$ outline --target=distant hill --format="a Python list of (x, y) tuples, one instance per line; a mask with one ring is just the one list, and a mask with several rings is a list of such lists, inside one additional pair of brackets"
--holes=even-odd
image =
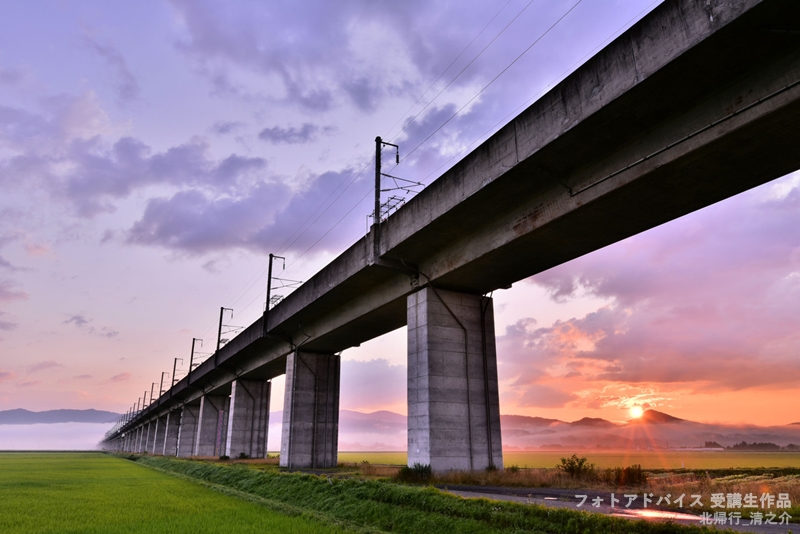
[(11, 409), (13, 410), (0, 411), (0, 425), (5, 424), (23, 425), (32, 424), (77, 423), (113, 423), (117, 421), (121, 415), (113, 412), (96, 410), (95, 409), (79, 410), (65, 409), (36, 412), (23, 409)]
[(608, 427), (613, 427), (617, 426), (616, 424), (607, 420), (600, 418), (585, 417), (579, 420), (568, 424), (574, 426), (601, 427), (599, 428)]
[(684, 422), (685, 420), (670, 415), (665, 413), (650, 409), (645, 411), (641, 417), (628, 421), (632, 424), (671, 424)]

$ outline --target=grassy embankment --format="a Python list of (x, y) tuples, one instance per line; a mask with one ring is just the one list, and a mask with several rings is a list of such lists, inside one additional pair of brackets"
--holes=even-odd
[[(746, 468), (734, 467), (698, 469), (632, 469), (633, 477), (627, 477), (623, 487), (613, 481), (619, 477), (618, 470), (592, 465), (589, 461), (584, 472), (571, 474), (555, 468), (543, 468), (527, 469), (510, 466), (503, 471), (455, 472), (432, 475), (430, 482), (437, 485), (453, 485), (530, 487), (575, 489), (577, 494), (582, 490), (591, 490), (610, 493), (651, 493), (657, 496), (701, 495), (702, 505), (687, 508), (689, 502), (684, 502), (683, 511), (698, 514), (703, 511), (714, 512), (720, 510), (712, 508), (712, 494), (753, 494), (759, 497), (766, 492), (776, 497), (780, 494), (788, 494), (792, 505), (786, 512), (791, 516), (791, 522), (800, 524), (800, 467), (782, 467)], [(362, 475), (376, 477), (397, 477), (400, 468), (396, 466), (378, 465), (363, 462), (350, 464), (351, 469)], [(773, 511), (778, 515), (785, 510), (773, 507), (769, 510), (762, 509), (756, 511)], [(732, 510), (728, 511), (741, 511), (746, 518), (752, 510)], [(666, 508), (678, 508), (674, 504)]]
[(361, 477), (338, 478), (280, 472), (273, 466), (264, 464), (257, 470), (253, 464), (225, 464), (146, 456), (133, 458), (137, 463), (205, 482), (219, 488), (227, 488), (258, 499), (263, 503), (276, 509), (291, 509), (313, 513), (318, 517), (340, 522), (356, 529), (381, 532), (394, 532), (418, 534), (432, 532), (483, 533), (520, 533), (524, 532), (578, 534), (593, 532), (614, 533), (641, 533), (712, 532), (698, 527), (681, 527), (667, 523), (648, 523), (570, 510), (485, 500), (465, 500), (430, 487), (408, 486), (384, 480), (372, 480)]
[(0, 531), (4, 534), (67, 533), (192, 533), (311, 533), (316, 534), (344, 532), (342, 528), (307, 517), (291, 517), (266, 508), (261, 505), (215, 491), (196, 483), (167, 475), (121, 459), (99, 453), (0, 453)]

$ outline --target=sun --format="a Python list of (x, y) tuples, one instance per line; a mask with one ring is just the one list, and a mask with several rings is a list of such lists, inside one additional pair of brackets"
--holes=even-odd
[(644, 411), (642, 407), (640, 406), (632, 406), (630, 409), (630, 415), (634, 418), (639, 418), (643, 415)]

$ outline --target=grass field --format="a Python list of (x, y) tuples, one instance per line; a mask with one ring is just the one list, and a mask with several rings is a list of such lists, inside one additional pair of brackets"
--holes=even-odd
[(193, 461), (163, 457), (131, 456), (138, 463), (228, 488), (260, 498), (269, 503), (284, 504), (302, 510), (309, 510), (318, 515), (365, 532), (385, 532), (415, 534), (432, 533), (484, 534), (521, 534), (525, 533), (572, 534), (598, 533), (615, 534), (632, 533), (642, 534), (707, 533), (711, 531), (694, 527), (681, 527), (673, 524), (632, 521), (601, 514), (594, 514), (568, 509), (481, 499), (464, 499), (428, 486), (406, 485), (389, 481), (353, 476), (341, 476), (340, 470), (332, 470), (324, 476), (283, 472), (274, 465), (234, 464), (226, 462)]
[[(641, 465), (643, 469), (715, 469), (777, 467), (791, 467), (800, 468), (800, 453), (742, 452), (655, 451), (611, 452), (578, 451), (578, 456), (586, 457), (599, 468), (625, 467), (636, 464)], [(521, 451), (504, 451), (504, 465), (534, 468), (552, 468), (560, 463), (560, 458), (571, 456), (572, 452), (546, 451), (537, 452)], [(339, 452), (339, 462), (358, 463), (365, 461), (373, 464), (406, 465), (406, 452)]]
[(308, 518), (287, 516), (248, 501), (220, 493), (196, 483), (158, 472), (122, 459), (98, 453), (0, 453), (0, 532), (5, 534), (58, 533), (230, 533), (336, 533), (344, 530)]

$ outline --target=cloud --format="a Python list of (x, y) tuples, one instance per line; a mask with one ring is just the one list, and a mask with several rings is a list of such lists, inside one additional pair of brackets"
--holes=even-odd
[(16, 376), (16, 374), (12, 372), (8, 371), (4, 371), (0, 370), (0, 382), (8, 381), (13, 380)]
[(23, 72), (21, 70), (13, 68), (6, 68), (0, 67), (0, 84), (9, 85), (17, 85), (23, 80), (24, 76)]
[(287, 128), (275, 127), (263, 129), (258, 135), (259, 139), (276, 144), (303, 144), (315, 140), (319, 129), (316, 125), (309, 123), (304, 123), (300, 128), (292, 127)]
[[(312, 0), (301, 5), (282, 2), (266, 5), (255, 2), (242, 2), (224, 9), (214, 3), (173, 0), (173, 4), (188, 33), (176, 46), (197, 63), (217, 94), (267, 98), (296, 105), (308, 111), (324, 112), (341, 103), (350, 103), (363, 112), (373, 112), (382, 96), (409, 90), (409, 81), (419, 78), (419, 65), (413, 64), (416, 58), (426, 66), (438, 67), (433, 50), (441, 50), (442, 40), (457, 42), (463, 36), (453, 31), (468, 18), (477, 24), (483, 14), (470, 16), (473, 10), (464, 8), (457, 22), (451, 14), (425, 5), (425, 16), (419, 16), (422, 6), (417, 2), (404, 2), (388, 10), (351, 0), (333, 4), (320, 0)], [(260, 92), (255, 96), (245, 88), (245, 81), (255, 73), (265, 81)]]
[[(0, 330), (9, 331), (16, 329), (17, 325), (17, 323), (0, 319), (0, 326)], [(7, 314), (4, 312), (0, 311), (0, 318)]]
[(199, 185), (210, 186), (220, 191), (230, 190), (246, 181), (252, 174), (265, 170), (267, 160), (231, 155), (217, 162), (209, 158), (207, 142), (196, 140), (171, 148), (161, 153), (152, 154), (149, 147), (137, 139), (127, 137), (119, 139), (110, 149), (105, 149), (94, 140), (74, 145), (70, 160), (77, 168), (61, 182), (61, 194), (74, 202), (80, 215), (89, 216), (114, 210), (110, 200), (126, 198), (135, 190), (153, 184), (180, 186), (187, 185)]
[(31, 365), (26, 368), (28, 374), (31, 374), (48, 369), (57, 368), (63, 367), (63, 365), (58, 363), (53, 360), (48, 360)]
[(581, 317), (558, 321), (546, 328), (524, 319), (511, 326), (498, 339), (502, 375), (508, 379), (515, 403), (554, 407), (570, 400), (564, 393), (573, 392), (581, 398), (571, 400), (588, 407), (664, 402), (670, 391), (737, 391), (755, 388), (793, 388), (800, 380), (800, 334), (800, 234), (800, 189), (792, 175), (707, 208), (535, 276), (530, 281), (547, 289), (554, 301), (562, 302), (586, 293), (608, 300), (612, 303)]
[[(17, 267), (1, 256), (0, 257), (0, 269), (5, 269), (9, 271), (16, 272), (28, 271), (31, 269), (22, 267)], [(2, 244), (2, 240), (0, 240), (0, 247)]]
[(124, 372), (115, 375), (110, 378), (111, 383), (112, 382), (121, 382), (128, 381), (131, 377), (131, 373), (129, 372)]
[(43, 382), (36, 380), (28, 380), (30, 381), (25, 381), (17, 384), (19, 387), (23, 387), (27, 388), (28, 387), (32, 387), (40, 384)]
[(102, 337), (111, 338), (115, 338), (119, 336), (119, 332), (103, 326), (100, 330), (91, 329), (89, 333), (95, 334)]
[(63, 321), (62, 324), (74, 324), (78, 329), (83, 329), (90, 335), (94, 335), (109, 338), (116, 338), (119, 334), (119, 332), (104, 326), (98, 329), (92, 326), (87, 326), (94, 320), (90, 318), (86, 318), (83, 314), (75, 314), (70, 316), (67, 320)]
[(8, 280), (2, 280), (0, 283), (0, 302), (10, 302), (18, 300), (24, 300), (28, 298), (28, 294), (26, 292), (13, 288), (16, 284), (12, 281)]
[(243, 123), (235, 121), (223, 121), (215, 123), (211, 128), (211, 131), (216, 134), (221, 135), (232, 133), (241, 129), (244, 125)]
[(93, 378), (92, 375), (86, 374), (82, 374), (74, 377), (76, 379), (84, 380), (85, 379), (89, 379)]
[(108, 43), (104, 45), (100, 44), (89, 36), (84, 35), (84, 43), (93, 51), (100, 56), (113, 71), (115, 80), (115, 87), (119, 101), (123, 103), (127, 103), (136, 100), (140, 95), (141, 89), (136, 79), (129, 69), (126, 60), (116, 48)]
[(90, 217), (116, 210), (115, 202), (128, 197), (135, 191), (157, 185), (175, 188), (188, 187), (205, 187), (220, 193), (233, 191), (240, 187), (250, 185), (262, 178), (267, 165), (266, 159), (232, 154), (221, 159), (212, 157), (209, 143), (199, 137), (157, 153), (138, 138), (125, 136), (114, 139), (106, 115), (92, 93), (78, 97), (64, 95), (45, 100), (40, 113), (0, 106), (0, 147), (7, 148), (11, 155), (0, 160), (0, 184), (13, 189), (23, 182), (27, 187), (40, 186), (56, 198), (70, 202), (79, 216)]
[[(181, 191), (169, 198), (157, 198), (149, 200), (143, 216), (128, 230), (127, 243), (153, 245), (194, 254), (203, 254), (238, 248), (262, 252), (272, 252), (286, 248), (290, 251), (303, 251), (317, 242), (324, 233), (329, 231), (341, 221), (341, 211), (325, 210), (315, 215), (308, 210), (331, 198), (339, 198), (337, 205), (353, 205), (364, 192), (363, 187), (344, 189), (343, 185), (353, 181), (354, 173), (351, 168), (341, 172), (329, 172), (311, 178), (301, 191), (293, 191), (285, 183), (261, 182), (249, 188), (241, 188), (236, 195), (215, 197), (196, 189)], [(362, 221), (353, 217), (344, 221), (341, 232), (327, 236), (320, 246), (321, 250), (338, 250), (349, 242), (338, 236), (344, 236), (348, 241), (363, 231)], [(317, 223), (311, 232), (302, 233), (315, 219)]]
[(66, 320), (61, 323), (64, 324), (73, 324), (77, 327), (80, 328), (87, 325), (91, 322), (91, 319), (86, 319), (83, 314), (76, 314), (71, 316)]
[(50, 249), (48, 245), (44, 245), (32, 243), (25, 244), (25, 249), (28, 256), (37, 257), (47, 256), (50, 252)]
[(537, 384), (529, 386), (524, 392), (519, 401), (519, 405), (525, 407), (554, 408), (561, 408), (565, 406), (570, 402), (578, 398), (575, 394), (564, 391), (550, 386)]

